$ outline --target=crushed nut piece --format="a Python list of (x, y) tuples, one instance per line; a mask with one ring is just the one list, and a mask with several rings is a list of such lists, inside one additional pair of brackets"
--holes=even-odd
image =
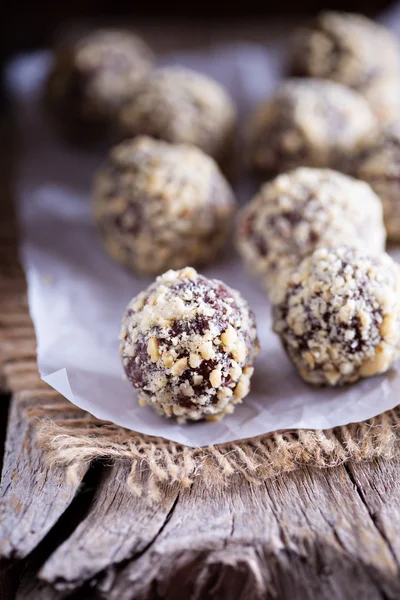
[(189, 361), (190, 367), (195, 369), (195, 368), (199, 367), (202, 361), (202, 357), (199, 355), (195, 353), (191, 353), (189, 359)]
[(147, 349), (148, 353), (150, 356), (151, 360), (153, 363), (157, 362), (157, 361), (159, 357), (159, 348), (157, 339), (153, 337), (151, 337), (148, 342)]
[(199, 350), (202, 357), (206, 360), (213, 358), (214, 352), (213, 345), (211, 341), (207, 341), (200, 346)]
[(225, 347), (225, 350), (229, 352), (229, 351), (233, 349), (235, 344), (237, 341), (237, 333), (235, 329), (230, 325), (229, 325), (227, 329), (221, 334), (221, 340)]
[(233, 357), (237, 362), (242, 363), (246, 360), (247, 352), (247, 348), (245, 343), (243, 340), (239, 340), (231, 352)]
[(167, 353), (164, 353), (162, 356), (162, 360), (164, 365), (168, 368), (169, 368), (173, 365), (174, 361), (174, 359), (172, 355)]
[(209, 378), (211, 384), (214, 388), (218, 388), (221, 384), (222, 377), (221, 376), (221, 370), (219, 369), (215, 369), (210, 373)]
[(188, 359), (185, 357), (178, 360), (172, 365), (171, 370), (171, 374), (174, 376), (180, 376), (188, 366)]
[(243, 374), (240, 378), (234, 390), (234, 396), (240, 399), (243, 399), (249, 393), (250, 389), (250, 378), (247, 376)]
[(227, 387), (223, 387), (218, 391), (217, 396), (219, 400), (222, 400), (226, 398), (230, 398), (233, 394), (233, 390)]

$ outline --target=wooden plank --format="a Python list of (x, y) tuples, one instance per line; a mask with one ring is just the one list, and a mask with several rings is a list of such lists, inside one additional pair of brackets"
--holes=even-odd
[(226, 489), (217, 486), (210, 488), (197, 479), (192, 488), (181, 495), (164, 528), (144, 552), (125, 566), (110, 580), (105, 579), (97, 585), (106, 600), (156, 599), (161, 597), (166, 600), (190, 598), (231, 599), (288, 599), (311, 600), (396, 599), (400, 598), (400, 582), (398, 566), (385, 539), (375, 525), (343, 466), (325, 471), (314, 469), (302, 469), (267, 482), (265, 486), (251, 488), (240, 476), (234, 478)]
[(50, 585), (38, 580), (33, 580), (28, 583), (24, 580), (18, 589), (15, 596), (6, 600), (103, 600), (96, 592), (96, 590), (87, 587), (70, 594), (67, 592), (60, 592), (56, 590)]
[(23, 568), (23, 564), (19, 563), (17, 564), (9, 565), (6, 567), (0, 569), (0, 596), (1, 600), (14, 600), (16, 596), (17, 591)]
[(162, 505), (155, 507), (148, 503), (147, 496), (151, 482), (148, 470), (142, 469), (139, 482), (143, 489), (142, 496), (138, 497), (128, 488), (129, 466), (125, 463), (118, 463), (109, 472), (99, 487), (95, 497), (93, 509), (72, 534), (52, 555), (39, 573), (39, 578), (56, 585), (58, 590), (73, 589), (96, 576), (99, 572), (107, 572), (107, 577), (111, 580), (116, 567), (121, 563), (144, 551), (152, 542), (164, 524), (177, 498), (177, 492), (175, 488), (161, 489)]
[[(58, 592), (51, 586), (39, 581), (31, 574), (28, 579), (24, 578), (17, 590), (15, 596), (15, 600), (63, 600), (67, 597), (65, 593)], [(81, 600), (90, 600), (85, 598)]]
[[(85, 518), (92, 507), (94, 495), (98, 485), (100, 485), (104, 475), (111, 467), (103, 467), (99, 462), (89, 468), (83, 480), (78, 493), (50, 531), (24, 562), (24, 572), (18, 588), (17, 599), (53, 600), (62, 600), (69, 595), (68, 591), (58, 591), (53, 586), (38, 580), (36, 575), (43, 565), (57, 548), (61, 544), (72, 535), (79, 523)], [(89, 600), (86, 593), (82, 596), (82, 600)]]
[(18, 328), (31, 327), (32, 324), (30, 316), (26, 311), (26, 309), (19, 312), (15, 311), (8, 311), (0, 306), (0, 328), (3, 328), (7, 330), (13, 328)]
[(380, 459), (370, 463), (358, 463), (350, 462), (347, 467), (361, 500), (365, 505), (375, 525), (387, 542), (396, 563), (400, 566), (400, 462), (396, 460), (391, 461)]
[(68, 480), (65, 469), (47, 467), (42, 450), (35, 445), (32, 423), (25, 417), (25, 410), (41, 403), (40, 397), (30, 394), (17, 394), (12, 400), (0, 490), (0, 560), (20, 559), (26, 556), (36, 547), (67, 507), (75, 495), (85, 471), (83, 466), (77, 469), (74, 480)]
[(309, 469), (269, 482), (267, 488), (275, 515), (280, 525), (281, 536), (288, 558), (285, 572), (291, 577), (281, 577), (281, 588), (277, 591), (286, 597), (324, 598), (398, 598), (400, 594), (399, 572), (385, 539), (376, 527), (347, 474), (344, 466), (327, 470)]
[(28, 360), (20, 360), (13, 362), (5, 363), (3, 370), (3, 375), (8, 389), (15, 393), (16, 392), (27, 390), (44, 390), (48, 389), (48, 385), (40, 377), (36, 362), (33, 360), (26, 359)]
[(0, 369), (5, 381), (4, 386), (8, 386), (8, 388), (11, 392), (12, 379), (5, 375), (5, 365), (10, 361), (19, 360), (34, 359), (36, 355), (36, 343), (34, 340), (26, 339), (21, 339), (21, 341), (17, 343), (12, 339), (0, 333)]

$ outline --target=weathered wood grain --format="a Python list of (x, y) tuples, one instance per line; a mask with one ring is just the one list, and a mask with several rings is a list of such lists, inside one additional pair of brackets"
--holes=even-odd
[[(108, 600), (173, 599), (237, 599), (344, 600), (356, 598), (394, 600), (400, 597), (400, 578), (397, 559), (392, 547), (397, 540), (400, 507), (396, 499), (398, 484), (396, 480), (397, 462), (381, 461), (382, 465), (351, 464), (350, 471), (358, 474), (357, 486), (344, 466), (328, 470), (302, 469), (267, 482), (265, 486), (251, 487), (238, 475), (228, 487), (215, 486), (206, 490), (199, 479), (175, 501), (172, 493), (161, 512), (151, 508), (144, 498), (133, 497), (126, 487), (127, 471), (120, 466), (113, 467), (99, 485), (92, 509), (70, 537), (49, 558), (39, 572), (40, 581), (30, 580), (28, 588), (19, 592), (18, 599), (59, 600), (66, 598), (88, 600), (100, 596)], [(386, 529), (377, 524), (377, 512)], [(57, 584), (57, 591), (47, 583)], [(72, 596), (67, 591), (78, 588)], [(83, 582), (90, 583), (79, 591)]]
[(99, 462), (89, 468), (85, 475), (78, 492), (66, 510), (36, 548), (24, 561), (24, 572), (19, 584), (16, 597), (20, 599), (49, 600), (62, 600), (70, 594), (66, 591), (59, 591), (43, 582), (38, 581), (36, 577), (37, 573), (59, 545), (71, 535), (81, 520), (85, 519), (92, 506), (94, 495), (97, 488), (101, 481), (102, 477), (109, 467), (104, 467)]
[(36, 363), (32, 360), (18, 360), (20, 361), (10, 362), (4, 365), (4, 376), (7, 383), (7, 387), (17, 393), (17, 392), (27, 390), (47, 390), (48, 386), (40, 377)]
[(204, 598), (217, 599), (315, 599), (396, 599), (400, 597), (400, 582), (398, 566), (386, 541), (378, 529), (344, 468), (340, 467), (331, 470), (303, 469), (267, 482), (266, 486), (252, 488), (238, 476), (228, 488), (205, 489), (197, 480), (190, 490), (181, 494), (167, 523), (145, 552), (122, 568), (111, 580), (105, 579), (97, 585), (107, 600)]
[(284, 477), (271, 482), (266, 487), (272, 501), (271, 507), (280, 525), (281, 537), (289, 556), (286, 571), (291, 577), (280, 579), (283, 586), (279, 591), (284, 597), (323, 598), (398, 598), (400, 593), (399, 571), (384, 537), (380, 534), (343, 467), (330, 470), (311, 469), (294, 473), (292, 477)]
[(160, 507), (150, 506), (146, 499), (146, 490), (150, 484), (148, 471), (142, 472), (140, 482), (143, 487), (143, 495), (139, 498), (128, 487), (129, 466), (123, 463), (117, 463), (107, 474), (97, 491), (92, 509), (85, 520), (81, 523), (70, 537), (51, 556), (39, 573), (41, 579), (56, 585), (57, 589), (72, 589), (97, 575), (98, 573), (106, 571), (109, 579), (113, 577), (114, 570), (117, 565), (145, 551), (160, 531), (173, 507), (177, 497), (177, 491), (173, 488), (162, 489), (163, 501)]
[[(12, 400), (0, 490), (0, 560), (20, 559), (28, 555), (37, 545), (69, 505), (79, 487), (79, 483), (84, 474), (84, 468), (78, 469), (75, 481), (69, 481), (65, 470), (50, 468), (46, 465), (42, 450), (35, 445), (32, 423), (26, 417), (25, 410), (43, 401), (47, 393), (42, 391), (40, 397), (32, 393), (16, 394)], [(55, 393), (48, 389), (47, 396), (55, 397)]]
[(346, 467), (361, 499), (365, 505), (375, 525), (386, 541), (398, 566), (400, 567), (400, 462), (395, 460), (391, 461), (380, 459), (370, 463), (358, 463), (350, 462)]
[[(28, 574), (28, 578), (24, 578), (17, 590), (14, 596), (11, 600), (64, 600), (68, 594), (59, 592), (52, 587), (35, 579), (34, 575), (30, 576)], [(85, 598), (81, 598), (81, 600), (90, 600)]]

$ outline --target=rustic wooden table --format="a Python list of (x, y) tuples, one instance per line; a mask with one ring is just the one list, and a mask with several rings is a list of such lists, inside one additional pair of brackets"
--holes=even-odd
[[(68, 479), (64, 470), (48, 466), (33, 437), (34, 425), (31, 418), (35, 407), (57, 403), (68, 413), (75, 410), (41, 382), (37, 373), (33, 332), (26, 306), (25, 281), (20, 268), (15, 264), (16, 236), (6, 209), (11, 169), (10, 130), (3, 122), (0, 172), (2, 213), (0, 224), (0, 381), (2, 390), (12, 393), (7, 426), (6, 421), (7, 396), (1, 397), (0, 430), (7, 435), (0, 493), (0, 599), (36, 600), (91, 599), (123, 600), (278, 599), (297, 600), (400, 599), (400, 475), (398, 461), (377, 460), (373, 463), (352, 462), (328, 469), (304, 468), (268, 481), (257, 487), (252, 486), (239, 474), (232, 477), (228, 486), (216, 484), (210, 489), (199, 478), (183, 492), (170, 487), (164, 487), (162, 508), (154, 508), (142, 497), (133, 496), (126, 484), (127, 464), (82, 466)], [(195, 45), (205, 42), (205, 32), (180, 30), (180, 42)], [(229, 36), (216, 27), (207, 31), (207, 40), (242, 37), (232, 26)], [(262, 41), (263, 28), (255, 23), (247, 37)], [(153, 28), (147, 36), (156, 48), (159, 40)], [(144, 469), (142, 475), (144, 486), (149, 475)]]

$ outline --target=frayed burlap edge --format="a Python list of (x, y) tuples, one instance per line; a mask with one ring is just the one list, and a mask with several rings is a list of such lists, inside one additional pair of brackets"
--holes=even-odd
[(65, 414), (67, 408), (65, 404), (47, 405), (29, 409), (29, 417), (37, 419), (36, 426), (37, 440), (46, 451), (47, 460), (51, 465), (67, 467), (69, 478), (74, 478), (83, 465), (98, 459), (109, 461), (126, 461), (130, 467), (128, 483), (133, 493), (139, 496), (142, 492), (140, 473), (145, 469), (149, 471), (151, 494), (154, 500), (158, 499), (160, 486), (166, 484), (174, 484), (181, 488), (189, 487), (195, 478), (200, 476), (208, 483), (228, 483), (230, 476), (239, 472), (251, 484), (258, 485), (267, 479), (306, 465), (324, 468), (336, 466), (349, 460), (360, 461), (399, 457), (400, 409), (394, 409), (365, 422), (341, 427), (331, 430), (302, 430), (278, 432), (247, 440), (203, 448), (190, 448), (167, 440), (134, 433), (110, 423), (101, 422), (82, 410), (82, 416), (70, 418), (57, 418), (57, 413)]

